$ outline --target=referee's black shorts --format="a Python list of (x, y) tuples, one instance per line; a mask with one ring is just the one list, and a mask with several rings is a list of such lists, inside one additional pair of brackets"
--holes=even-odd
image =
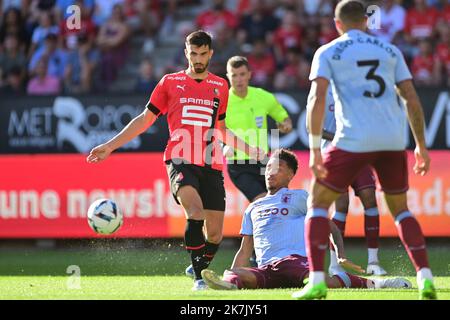
[(177, 161), (167, 160), (165, 163), (170, 183), (171, 191), (176, 203), (180, 204), (177, 198), (177, 191), (183, 186), (189, 185), (195, 188), (199, 194), (203, 204), (203, 208), (207, 210), (225, 211), (225, 194), (223, 172), (207, 167), (203, 167), (191, 164), (183, 163), (179, 163), (183, 160)]
[(233, 183), (246, 197), (249, 202), (252, 202), (254, 198), (262, 193), (267, 192), (265, 182), (265, 178), (264, 173), (265, 165), (260, 163), (254, 164), (247, 163), (241, 164), (232, 163), (227, 165), (228, 173)]

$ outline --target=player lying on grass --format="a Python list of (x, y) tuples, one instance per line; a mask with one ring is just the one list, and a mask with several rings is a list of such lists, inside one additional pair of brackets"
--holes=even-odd
[[(250, 204), (244, 214), (241, 231), (243, 236), (241, 246), (234, 258), (231, 270), (226, 270), (222, 279), (212, 271), (208, 269), (202, 270), (202, 277), (210, 288), (221, 290), (229, 289), (286, 288), (301, 287), (308, 276), (309, 268), (305, 250), (304, 231), (304, 223), (307, 210), (307, 201), (308, 193), (303, 190), (288, 189), (288, 185), (296, 173), (298, 166), (297, 157), (292, 153), (284, 149), (280, 149), (273, 153), (266, 167), (265, 179), (268, 192), (266, 196)], [(345, 272), (341, 272), (325, 279), (329, 288), (411, 288), (411, 284), (408, 280), (401, 278), (367, 279)], [(339, 230), (330, 219), (331, 235), (330, 239), (335, 246), (340, 264), (347, 269), (364, 272), (362, 268), (354, 264), (345, 257), (342, 237)], [(258, 267), (246, 267), (254, 247)]]

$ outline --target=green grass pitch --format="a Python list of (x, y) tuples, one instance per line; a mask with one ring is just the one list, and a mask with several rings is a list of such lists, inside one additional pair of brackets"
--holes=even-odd
[[(298, 289), (222, 291), (213, 291), (191, 292), (192, 280), (184, 276), (184, 269), (189, 263), (188, 255), (179, 244), (153, 247), (145, 247), (137, 248), (133, 245), (117, 246), (112, 244), (113, 239), (85, 248), (29, 249), (25, 248), (7, 249), (0, 249), (0, 300), (7, 299), (136, 299), (181, 300), (222, 299), (233, 300), (290, 300), (290, 294)], [(430, 262), (434, 273), (439, 299), (450, 300), (450, 247), (447, 242), (428, 245)], [(410, 290), (377, 290), (339, 289), (329, 290), (327, 299), (350, 300), (414, 300), (418, 298), (417, 288)], [(380, 251), (380, 260), (390, 276), (405, 276), (415, 285), (415, 273), (405, 251), (399, 243), (382, 244)], [(236, 250), (223, 247), (210, 267), (220, 273), (229, 266)], [(347, 257), (365, 267), (366, 259), (366, 251), (362, 243), (347, 246)], [(79, 284), (75, 276), (68, 273), (68, 266), (78, 266), (80, 271)], [(80, 288), (69, 288), (70, 285), (77, 287), (78, 283)]]

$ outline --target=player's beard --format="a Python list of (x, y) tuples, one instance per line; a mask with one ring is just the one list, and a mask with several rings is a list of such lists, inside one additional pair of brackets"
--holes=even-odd
[(205, 64), (207, 65), (199, 64), (195, 64), (193, 65), (193, 69), (196, 74), (200, 74), (204, 73), (207, 69), (209, 65), (209, 59), (207, 63)]

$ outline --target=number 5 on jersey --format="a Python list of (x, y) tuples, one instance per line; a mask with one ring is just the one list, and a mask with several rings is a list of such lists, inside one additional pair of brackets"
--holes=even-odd
[[(197, 126), (207, 127), (211, 127), (212, 121), (212, 115), (214, 111), (213, 109), (206, 107), (199, 106), (193, 105), (186, 105), (183, 106), (181, 123), (183, 124)], [(199, 111), (203, 112), (205, 113), (199, 113)], [(185, 119), (189, 117), (191, 119)]]

